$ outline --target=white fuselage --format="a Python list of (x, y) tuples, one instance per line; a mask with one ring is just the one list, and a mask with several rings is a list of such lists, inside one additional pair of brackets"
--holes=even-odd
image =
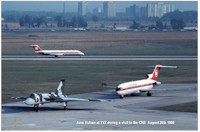
[(43, 50), (39, 51), (35, 51), (36, 53), (46, 55), (54, 55), (58, 56), (67, 55), (76, 55), (83, 56), (84, 54), (84, 53), (78, 50)]
[(154, 83), (156, 83), (156, 81), (155, 80), (147, 79), (142, 79), (144, 80), (132, 81), (123, 83), (118, 85), (117, 88), (117, 94), (121, 95), (125, 95), (137, 93), (141, 93), (143, 91), (147, 91), (153, 88), (154, 87)]
[[(59, 97), (61, 97), (57, 95), (53, 92), (51, 93), (35, 93), (31, 94), (29, 98), (28, 98), (24, 101), (23, 102), (28, 105), (32, 105), (41, 104), (53, 102)], [(62, 98), (64, 96), (63, 94)]]

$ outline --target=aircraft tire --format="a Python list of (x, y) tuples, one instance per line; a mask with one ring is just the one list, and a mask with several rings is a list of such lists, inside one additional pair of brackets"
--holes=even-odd
[(39, 110), (39, 107), (37, 105), (36, 107), (36, 112), (40, 111)]
[(64, 102), (64, 110), (67, 110), (67, 102)]
[(120, 98), (123, 99), (124, 97), (124, 95), (120, 95)]
[(149, 92), (148, 91), (147, 96), (151, 96), (151, 93)]

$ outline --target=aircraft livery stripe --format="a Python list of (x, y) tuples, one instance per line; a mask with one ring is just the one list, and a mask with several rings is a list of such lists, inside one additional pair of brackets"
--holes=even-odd
[(82, 54), (79, 52), (43, 52), (39, 51), (38, 53), (53, 54)]
[(147, 86), (150, 86), (154, 84), (150, 83), (147, 83), (149, 84), (144, 84), (130, 87), (127, 87), (120, 90), (119, 91), (129, 90), (132, 89), (139, 88)]
[(80, 54), (80, 52), (48, 52), (50, 53), (54, 54), (52, 53), (57, 54)]

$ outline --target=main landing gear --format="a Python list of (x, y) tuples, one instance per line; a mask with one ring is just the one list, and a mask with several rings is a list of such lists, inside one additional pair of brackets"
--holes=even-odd
[(148, 90), (147, 95), (147, 96), (151, 96), (152, 95)]
[(34, 105), (33, 109), (37, 112), (39, 111), (39, 105)]
[(64, 102), (64, 110), (67, 110), (67, 102)]

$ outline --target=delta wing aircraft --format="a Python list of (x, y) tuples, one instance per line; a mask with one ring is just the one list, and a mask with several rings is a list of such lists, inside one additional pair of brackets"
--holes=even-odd
[(177, 68), (177, 66), (168, 66), (160, 65), (156, 65), (154, 70), (152, 74), (147, 74), (147, 79), (145, 79), (134, 81), (127, 82), (119, 84), (117, 87), (109, 86), (105, 83), (102, 83), (102, 85), (103, 87), (114, 88), (116, 89), (116, 93), (121, 97), (119, 98), (123, 98), (125, 95), (136, 94), (140, 94), (146, 92), (147, 94), (147, 96), (151, 96), (151, 91), (155, 91), (164, 90), (166, 89), (152, 89), (156, 86), (161, 84), (162, 83), (157, 81), (157, 80), (160, 73), (160, 69), (163, 68)]
[(71, 56), (84, 56), (84, 53), (78, 50), (44, 50), (41, 48), (40, 47), (38, 44), (34, 44), (30, 46), (34, 47), (33, 48), (35, 52), (35, 53), (45, 55), (52, 55), (56, 57), (61, 56), (66, 56), (64, 55), (68, 56), (66, 55)]
[(106, 100), (94, 99), (88, 99), (76, 98), (72, 98), (68, 97), (65, 95), (63, 95), (63, 88), (65, 84), (65, 80), (61, 80), (56, 90), (56, 92), (46, 93), (33, 93), (29, 96), (19, 97), (12, 97), (12, 99), (16, 99), (16, 100), (20, 99), (25, 101), (22, 101), (27, 105), (32, 105), (34, 109), (35, 109), (37, 113), (38, 111), (39, 105), (44, 105), (42, 104), (54, 102), (63, 103), (64, 105), (64, 109), (68, 108), (67, 107), (67, 103), (70, 102), (80, 101), (84, 102), (91, 101), (102, 102), (106, 102)]

